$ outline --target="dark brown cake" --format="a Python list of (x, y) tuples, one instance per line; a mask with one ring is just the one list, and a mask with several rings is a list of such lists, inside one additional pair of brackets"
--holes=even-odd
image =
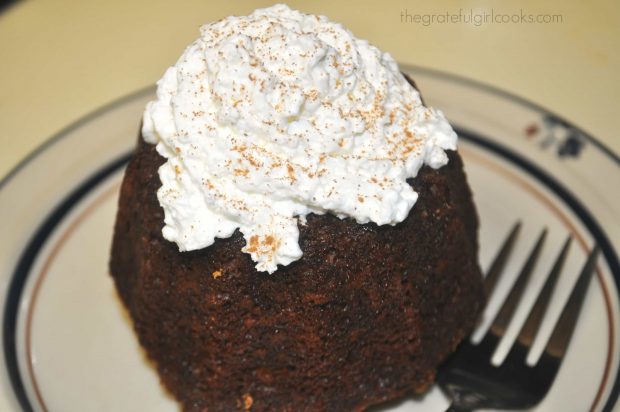
[(306, 226), (300, 226), (300, 243), (304, 257), (270, 275), (257, 272), (249, 255), (241, 252), (245, 242), (238, 231), (229, 239), (217, 239), (214, 245), (199, 251), (179, 253), (176, 245), (162, 238), (163, 214), (155, 194), (160, 185), (157, 170), (163, 160), (152, 146), (139, 139), (137, 150), (127, 169), (121, 192), (110, 267), (117, 289), (133, 320), (140, 342), (157, 368), (163, 384), (180, 400), (185, 411), (360, 411), (373, 404), (427, 389), (439, 364), (471, 330), (483, 303), (482, 278), (477, 262), (477, 217), (458, 153), (449, 151), (449, 164), (437, 170), (426, 167), (410, 183), (420, 196), (407, 219), (395, 226), (362, 225), (330, 215), (309, 215)]

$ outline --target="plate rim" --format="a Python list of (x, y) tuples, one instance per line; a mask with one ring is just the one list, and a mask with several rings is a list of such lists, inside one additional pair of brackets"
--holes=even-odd
[(565, 117), (530, 99), (482, 81), (457, 74), (433, 68), (411, 64), (400, 64), (399, 67), (407, 69), (414, 72), (418, 71), (429, 75), (446, 79), (472, 87), (474, 87), (507, 99), (531, 109), (551, 115), (554, 119), (576, 131), (603, 153), (620, 166), (620, 153), (617, 153), (593, 135), (571, 121), (567, 121)]
[[(620, 166), (620, 156), (614, 152), (592, 135), (576, 126), (553, 112), (529, 100), (491, 85), (455, 74), (421, 66), (404, 64), (400, 65), (402, 70), (429, 75), (433, 77), (458, 83), (487, 92), (539, 112), (551, 115), (565, 124), (575, 129), (609, 159), (616, 164)], [(132, 100), (145, 96), (154, 92), (156, 86), (150, 85), (113, 100), (79, 118), (53, 135), (33, 150), (10, 170), (0, 181), (0, 192), (4, 189), (20, 172), (36, 160), (45, 151), (77, 129), (100, 116)], [(124, 161), (125, 155), (119, 159), (111, 159), (105, 168), (100, 168), (87, 175), (81, 183), (72, 188), (62, 200), (50, 209), (52, 213), (41, 221), (40, 225), (33, 231), (26, 245), (27, 249), (38, 236), (41, 228), (57, 210), (60, 210), (65, 203), (82, 188), (93, 185), (97, 176), (107, 176), (103, 169), (108, 169), (111, 165)], [(603, 406), (603, 411), (609, 411), (618, 405), (618, 396), (620, 392), (620, 367), (612, 373), (614, 380), (610, 386), (610, 391)], [(2, 304), (2, 314), (5, 319), (12, 289), (11, 284), (18, 267), (16, 266), (7, 280), (9, 283)], [(620, 297), (620, 279), (616, 279), (616, 292)], [(6, 366), (6, 349), (3, 347), (3, 356)], [(5, 341), (5, 329), (3, 324), (2, 336)], [(20, 406), (24, 408), (23, 402), (19, 401)], [(600, 226), (595, 220), (595, 226)], [(6, 348), (6, 341), (2, 344)], [(590, 225), (586, 225), (590, 231)], [(22, 260), (20, 256), (18, 263)], [(564, 185), (559, 185), (564, 189)], [(613, 246), (613, 242), (608, 242)]]
[[(87, 196), (111, 175), (117, 172), (129, 161), (132, 152), (129, 150), (119, 157), (112, 158), (101, 167), (92, 173), (79, 184), (72, 189), (54, 209), (52, 213), (38, 227), (19, 260), (19, 265), (15, 268), (13, 280), (18, 278), (27, 281), (34, 259), (25, 258), (31, 255), (35, 256), (40, 252), (49, 238), (57, 227), (75, 208)], [(524, 156), (518, 155), (480, 135), (475, 133), (469, 133), (463, 129), (457, 128), (464, 139), (472, 145), (498, 155), (534, 177), (538, 179), (536, 173), (518, 161), (530, 162)], [(33, 404), (25, 389), (24, 378), (18, 367), (12, 373), (18, 376), (11, 379), (11, 386), (15, 387), (16, 383), (20, 388), (18, 398), (21, 407), (28, 412), (33, 410)], [(603, 384), (600, 388), (609, 387), (610, 391), (607, 397), (600, 399), (593, 404), (604, 401), (603, 410), (611, 409), (617, 404), (612, 395), (614, 386), (618, 381), (611, 382), (611, 380), (620, 376), (620, 368), (614, 368), (605, 380), (607, 384)], [(18, 319), (19, 302), (6, 303), (11, 306), (15, 309), (4, 313), (5, 319), (10, 314), (12, 318)], [(620, 297), (620, 293), (612, 273), (612, 289), (615, 293), (616, 297)], [(539, 179), (554, 195), (561, 195), (543, 179)], [(13, 332), (10, 337), (13, 343), (9, 349), (13, 355), (17, 351)], [(23, 281), (14, 297), (22, 298), (24, 284)], [(497, 153), (497, 148), (505, 150), (506, 154)], [(41, 405), (41, 397), (37, 391), (37, 398)], [(15, 292), (15, 285), (11, 285), (11, 292)], [(509, 157), (513, 156), (520, 158), (515, 161)], [(5, 361), (7, 356), (5, 345)], [(614, 350), (612, 344), (609, 350)], [(588, 231), (592, 230), (587, 224)], [(546, 173), (541, 169), (539, 173)], [(571, 207), (570, 202), (565, 202)]]
[(14, 179), (16, 175), (50, 147), (67, 136), (72, 132), (92, 120), (125, 103), (142, 96), (153, 92), (155, 88), (154, 84), (136, 90), (126, 95), (114, 99), (80, 117), (51, 136), (34, 148), (0, 179), (0, 191)]

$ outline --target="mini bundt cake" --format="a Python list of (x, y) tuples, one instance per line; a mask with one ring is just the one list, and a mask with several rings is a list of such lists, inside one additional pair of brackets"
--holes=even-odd
[[(109, 268), (120, 296), (131, 317), (139, 341), (156, 367), (163, 384), (181, 403), (185, 411), (361, 411), (371, 405), (428, 389), (438, 366), (471, 331), (484, 302), (481, 273), (477, 261), (477, 216), (460, 157), (454, 149), (456, 136), (440, 113), (423, 107), (419, 96), (388, 58), (360, 40), (340, 41), (330, 50), (322, 33), (331, 33), (325, 19), (301, 14), (279, 5), (244, 18), (226, 19), (203, 29), (203, 42), (194, 43), (159, 85), (158, 102), (147, 107), (141, 135), (122, 184)], [(338, 56), (316, 60), (317, 87), (300, 92), (308, 99), (291, 114), (276, 100), (256, 101), (279, 85), (259, 80), (270, 58), (260, 59), (237, 50), (262, 41), (262, 32), (278, 37), (282, 26), (286, 36), (303, 29), (319, 37), (304, 37), (305, 53), (284, 58), (294, 72), (296, 61), (317, 51), (306, 43), (312, 39), (330, 55), (334, 49), (344, 56), (352, 48), (367, 61), (371, 52), (387, 69), (380, 71), (369, 63), (365, 74), (347, 76), (347, 60)], [(335, 128), (321, 135), (312, 128), (320, 123), (325, 109), (348, 121), (357, 115), (361, 121), (342, 133), (354, 133), (360, 144), (338, 139), (316, 149), (316, 142), (328, 141)], [(213, 50), (222, 61), (248, 62), (249, 74), (224, 65), (210, 67), (209, 59), (191, 60), (191, 53)], [(356, 108), (358, 93), (367, 93), (375, 113)], [(275, 128), (262, 115), (272, 109), (287, 130)], [(229, 100), (228, 90), (246, 90), (257, 84), (252, 94)], [(324, 67), (328, 76), (340, 76), (345, 80), (323, 82), (318, 74)], [(201, 93), (208, 88), (204, 102), (186, 106), (188, 100)], [(278, 158), (265, 173), (267, 157), (256, 159), (266, 151)], [(289, 136), (300, 138), (300, 145), (270, 140)], [(231, 31), (226, 43), (204, 43)], [(306, 135), (295, 133), (303, 126), (314, 140), (304, 147)], [(325, 186), (337, 177), (348, 180), (345, 186)], [(402, 139), (390, 147), (385, 130)], [(342, 86), (352, 88), (333, 97), (330, 90)], [(326, 166), (312, 169), (303, 156)], [(291, 73), (273, 67), (285, 80)], [(195, 207), (209, 208), (197, 218)], [(219, 142), (207, 150), (200, 146), (213, 141)], [(292, 233), (287, 219), (296, 216)], [(278, 52), (275, 42), (268, 53)], [(373, 154), (363, 147), (372, 143)], [(338, 38), (351, 35), (343, 29)], [(226, 195), (216, 196), (224, 186)]]
[(303, 258), (268, 275), (257, 272), (250, 257), (241, 251), (244, 241), (239, 232), (202, 250), (180, 253), (174, 244), (162, 238), (163, 212), (155, 196), (160, 183), (156, 171), (163, 161), (152, 146), (140, 140), (137, 150), (126, 171), (120, 197), (111, 260), (111, 272), (120, 295), (133, 320), (139, 340), (156, 365), (163, 383), (189, 411), (232, 411), (252, 406), (252, 411), (359, 411), (370, 405), (411, 393), (423, 391), (432, 383), (436, 368), (471, 330), (484, 301), (477, 258), (477, 218), (458, 153), (451, 152), (449, 164), (436, 171), (426, 166), (410, 183), (421, 196), (406, 220), (394, 226), (361, 225), (350, 219), (340, 219), (331, 215), (310, 215), (299, 232)]

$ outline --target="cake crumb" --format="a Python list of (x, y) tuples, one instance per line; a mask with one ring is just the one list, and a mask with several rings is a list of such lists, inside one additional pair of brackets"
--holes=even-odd
[(212, 273), (212, 275), (213, 279), (217, 279), (222, 276), (222, 272), (221, 269), (219, 270), (217, 270)]
[(253, 400), (252, 396), (248, 393), (246, 393), (242, 395), (243, 401), (243, 406), (245, 411), (250, 411), (253, 404)]

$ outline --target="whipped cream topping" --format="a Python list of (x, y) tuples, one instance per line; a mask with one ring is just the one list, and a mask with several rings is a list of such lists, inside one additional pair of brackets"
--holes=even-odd
[(437, 169), (448, 162), (444, 150), (456, 149), (456, 134), (440, 111), (423, 106), (419, 94), (405, 79), (393, 58), (326, 17), (304, 14), (282, 5), (276, 5), (242, 17), (229, 17), (201, 28), (201, 36), (187, 48), (176, 64), (168, 69), (158, 84), (157, 99), (148, 103), (143, 116), (143, 136), (146, 141), (157, 145), (157, 151), (168, 160), (158, 169), (162, 185), (157, 194), (165, 213), (164, 238), (177, 243), (180, 252), (208, 247), (217, 238), (230, 237), (237, 228), (247, 241), (243, 251), (250, 254), (259, 271), (275, 272), (277, 265), (287, 265), (301, 257), (298, 224), (304, 224), (308, 213), (331, 213), (341, 218), (354, 218), (358, 223), (395, 224), (404, 220), (419, 196), (405, 180), (415, 176), (424, 164)]

